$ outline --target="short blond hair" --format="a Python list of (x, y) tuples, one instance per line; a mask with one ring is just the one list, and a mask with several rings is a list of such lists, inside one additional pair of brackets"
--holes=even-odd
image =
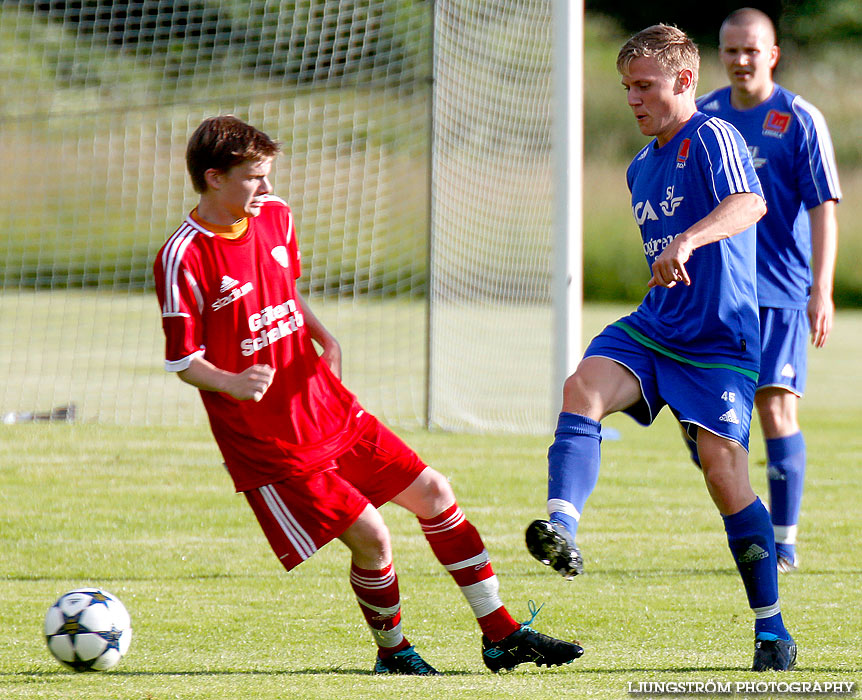
[(658, 24), (649, 27), (632, 36), (621, 48), (618, 55), (616, 65), (618, 72), (622, 75), (626, 75), (632, 61), (639, 58), (653, 58), (667, 75), (674, 75), (685, 69), (692, 71), (692, 92), (696, 90), (699, 74), (700, 55), (696, 45), (682, 30), (670, 25)]

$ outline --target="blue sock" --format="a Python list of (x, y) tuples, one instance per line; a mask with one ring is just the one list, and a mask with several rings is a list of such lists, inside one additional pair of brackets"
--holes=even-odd
[(806, 462), (806, 450), (804, 438), (801, 431), (786, 437), (766, 440), (766, 447), (768, 463), (767, 470), (770, 498), (770, 512), (775, 536), (776, 548), (779, 554), (792, 560), (795, 556), (796, 533), (803, 491)]
[(599, 422), (578, 414), (560, 412), (554, 442), (548, 450), (548, 510), (551, 520), (562, 524), (575, 537), (581, 512), (598, 479), (600, 460), (601, 426)]
[(783, 639), (790, 639), (781, 617), (778, 590), (778, 578), (773, 535), (769, 513), (759, 498), (738, 513), (723, 517), (728, 543), (743, 582), (750, 606), (755, 613), (755, 634), (773, 634)]

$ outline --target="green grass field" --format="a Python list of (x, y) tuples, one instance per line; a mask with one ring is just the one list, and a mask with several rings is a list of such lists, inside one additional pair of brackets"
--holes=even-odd
[[(649, 430), (619, 415), (608, 420), (622, 439), (604, 442), (602, 476), (584, 514), (579, 538), (588, 573), (568, 583), (529, 558), (521, 540), (525, 524), (543, 513), (546, 450), (550, 437), (402, 433), (429, 463), (450, 476), (464, 510), (482, 532), (500, 578), (502, 597), (516, 617), (527, 618), (527, 600), (546, 604), (535, 623), (539, 630), (582, 641), (587, 653), (573, 665), (548, 671), (525, 666), (499, 677), (485, 671), (480, 656), (478, 630), (460, 593), (433, 557), (411, 515), (386, 505), (403, 597), (405, 632), (430, 662), (445, 673), (441, 678), (389, 678), (370, 675), (375, 650), (348, 585), (348, 550), (335, 542), (288, 575), (269, 550), (241, 496), (234, 495), (207, 428), (113, 427), (95, 424), (1, 426), (0, 462), (0, 698), (128, 700), (298, 698), (628, 698), (628, 683), (647, 681), (862, 681), (862, 568), (858, 534), (862, 526), (857, 478), (862, 458), (862, 381), (858, 373), (858, 338), (862, 337), (862, 313), (841, 312), (828, 348), (811, 353), (810, 388), (802, 407), (809, 453), (808, 479), (800, 532), (801, 571), (781, 578), (784, 616), (799, 645), (799, 669), (788, 675), (751, 674), (752, 617), (725, 542), (722, 526), (696, 470), (686, 460), (673, 423), (665, 415)], [(101, 586), (121, 597), (133, 617), (134, 637), (129, 655), (111, 673), (78, 675), (59, 666), (48, 653), (41, 632), (43, 614), (56, 597), (73, 587)], [(754, 425), (751, 458), (753, 484), (765, 495), (764, 448)], [(588, 330), (617, 310), (593, 306), (587, 315)]]

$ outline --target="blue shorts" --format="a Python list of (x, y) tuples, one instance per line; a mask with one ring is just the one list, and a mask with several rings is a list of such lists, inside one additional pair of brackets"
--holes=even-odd
[(585, 352), (584, 357), (605, 357), (625, 367), (634, 374), (640, 385), (642, 399), (623, 411), (642, 424), (650, 425), (664, 405), (668, 406), (695, 440), (698, 427), (735, 442), (748, 450), (750, 426), (756, 382), (752, 371), (734, 368), (722, 361), (703, 366), (692, 364), (684, 359), (676, 359), (637, 341), (617, 325), (610, 325), (594, 338)]
[(757, 389), (769, 387), (778, 387), (783, 388), (801, 397), (804, 392), (807, 374), (807, 351), (810, 326), (806, 310), (760, 307), (761, 336), (761, 366)]

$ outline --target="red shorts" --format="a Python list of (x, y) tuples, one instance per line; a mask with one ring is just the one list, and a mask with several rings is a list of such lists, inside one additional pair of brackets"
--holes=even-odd
[(363, 431), (358, 441), (347, 451), (332, 461), (331, 467), (323, 471), (294, 479), (288, 479), (244, 492), (274, 552), (287, 570), (291, 570), (331, 540), (340, 537), (349, 526), (353, 524), (368, 504), (378, 507), (391, 500), (411, 484), (426, 467), (418, 455), (390, 430), (374, 418)]

